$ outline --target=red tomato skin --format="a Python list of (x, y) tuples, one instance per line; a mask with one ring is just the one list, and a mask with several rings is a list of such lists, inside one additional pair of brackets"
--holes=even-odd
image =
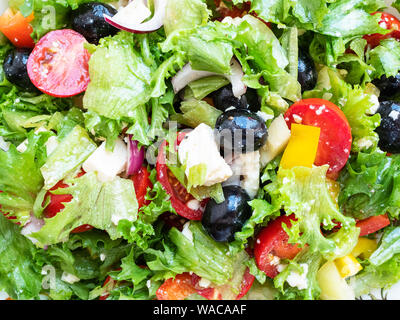
[(130, 177), (134, 184), (135, 191), (139, 209), (143, 207), (144, 205), (148, 205), (150, 202), (149, 200), (145, 200), (145, 197), (147, 193), (147, 189), (150, 188), (150, 190), (153, 186), (150, 179), (149, 178), (150, 174), (146, 167), (142, 167), (138, 172)]
[(28, 74), (31, 81), (38, 89), (47, 94), (56, 97), (72, 97), (85, 91), (90, 81), (88, 63), (90, 58), (90, 54), (83, 46), (87, 42), (85, 38), (74, 30), (65, 29), (48, 32), (44, 37), (43, 36), (35, 46), (28, 60), (27, 65)]
[[(50, 198), (50, 202), (46, 207), (43, 212), (45, 218), (51, 218), (57, 215), (61, 211), (65, 208), (64, 204), (69, 202), (74, 198), (68, 194), (54, 194), (49, 192), (61, 188), (65, 188), (70, 187), (62, 181), (60, 181), (48, 191), (47, 192), (44, 198), (42, 205), (45, 203), (48, 198)], [(84, 224), (72, 230), (71, 233), (79, 233), (88, 231), (94, 228), (88, 224)], [(79, 177), (85, 174), (83, 170), (76, 176)]]
[[(169, 174), (169, 170), (166, 164), (166, 156), (164, 151), (166, 146), (168, 142), (164, 141), (160, 146), (156, 165), (157, 179), (161, 184), (169, 196), (172, 206), (179, 215), (190, 220), (201, 220), (203, 214), (203, 210), (201, 208), (196, 210), (191, 209), (185, 204), (190, 200), (194, 199), (179, 182), (176, 178), (172, 177), (172, 174)], [(185, 134), (186, 133), (179, 133), (177, 139), (177, 146), (181, 142)], [(201, 206), (204, 207), (208, 200), (207, 198), (201, 202)], [(172, 180), (172, 185), (170, 181), (170, 180)]]
[(33, 29), (30, 23), (34, 18), (33, 12), (30, 16), (24, 17), (19, 11), (14, 13), (11, 9), (7, 9), (0, 18), (0, 30), (13, 44), (15, 46), (19, 48), (33, 48), (35, 44), (31, 36)]
[(270, 263), (273, 257), (276, 256), (281, 259), (293, 259), (301, 249), (300, 247), (295, 244), (288, 244), (289, 237), (282, 226), (283, 222), (287, 227), (291, 228), (291, 220), (296, 220), (293, 214), (289, 216), (283, 215), (274, 220), (261, 230), (259, 234), (257, 235), (254, 247), (254, 254), (257, 265), (259, 269), (265, 272), (268, 277), (273, 278), (277, 276), (278, 272), (276, 265)]
[[(321, 99), (312, 98), (299, 101), (293, 104), (286, 112), (284, 117), (290, 130), (292, 123), (298, 123), (313, 126), (320, 127), (321, 129), (318, 148), (316, 158), (314, 164), (320, 166), (329, 164), (328, 175), (333, 178), (337, 177), (337, 173), (344, 167), (349, 157), (351, 148), (352, 141), (351, 128), (343, 112), (336, 105), (329, 101)], [(301, 118), (301, 122), (295, 122), (300, 120), (297, 120)], [(293, 116), (299, 116), (300, 118), (296, 118)]]
[(196, 293), (196, 291), (192, 284), (192, 276), (188, 273), (178, 274), (175, 278), (168, 279), (157, 289), (156, 294), (157, 300), (183, 300), (190, 295)]
[(246, 268), (246, 270), (244, 274), (243, 279), (241, 286), (241, 290), (237, 297), (236, 296), (236, 300), (240, 300), (241, 298), (245, 296), (252, 286), (254, 282), (255, 278), (250, 272), (249, 268)]
[(358, 236), (364, 236), (375, 232), (389, 225), (390, 225), (390, 221), (387, 215), (388, 214), (382, 214), (384, 215), (373, 216), (366, 219), (357, 221), (356, 226), (360, 228), (360, 235)]
[(367, 42), (372, 49), (379, 45), (382, 40), (386, 39), (393, 38), (399, 41), (400, 39), (400, 22), (397, 18), (390, 14), (385, 12), (376, 12), (371, 15), (381, 14), (380, 26), (385, 29), (393, 31), (386, 34), (379, 34), (379, 33), (367, 35), (363, 37)]

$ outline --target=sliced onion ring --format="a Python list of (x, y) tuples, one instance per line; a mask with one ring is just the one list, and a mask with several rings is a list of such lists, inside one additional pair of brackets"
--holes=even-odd
[(143, 164), (145, 154), (144, 149), (142, 146), (139, 150), (138, 145), (138, 141), (134, 140), (132, 140), (132, 135), (128, 135), (127, 137), (128, 141), (128, 157), (126, 173), (129, 176), (134, 174), (138, 172), (142, 166)]
[(127, 5), (127, 6), (120, 9), (117, 14), (112, 17), (105, 15), (104, 16), (105, 21), (116, 28), (127, 31), (133, 33), (147, 33), (155, 31), (162, 27), (165, 15), (167, 2), (169, 0), (154, 0), (154, 15), (149, 21), (143, 22), (146, 19), (152, 14), (146, 5), (145, 0), (134, 0)]
[(231, 61), (231, 74), (221, 74), (205, 71), (198, 70), (194, 70), (189, 63), (184, 66), (171, 80), (172, 85), (175, 93), (177, 93), (185, 87), (190, 83), (196, 80), (206, 77), (211, 76), (218, 75), (222, 76), (226, 78), (231, 82), (232, 86), (232, 90), (235, 97), (239, 97), (246, 93), (247, 87), (243, 82), (242, 79), (244, 75), (242, 68), (240, 64), (234, 57)]

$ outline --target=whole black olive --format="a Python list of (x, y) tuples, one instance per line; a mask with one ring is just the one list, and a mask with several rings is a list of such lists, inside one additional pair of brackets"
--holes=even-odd
[(218, 138), (221, 148), (225, 150), (232, 150), (243, 153), (255, 151), (261, 148), (266, 142), (268, 134), (265, 122), (260, 116), (246, 109), (234, 109), (225, 112), (218, 117), (215, 128), (217, 129), (219, 137)]
[(37, 92), (38, 90), (32, 83), (28, 75), (27, 68), (27, 63), (31, 50), (27, 49), (17, 48), (19, 49), (14, 49), (8, 52), (4, 60), (3, 64), (3, 68), (5, 75), (6, 79), (13, 84), (21, 88), (22, 90), (30, 92)]
[(387, 100), (392, 98), (398, 94), (400, 94), (400, 71), (395, 77), (391, 76), (392, 77), (386, 77), (385, 75), (381, 76), (382, 77), (378, 79), (374, 79), (372, 82), (380, 91), (380, 97), (378, 97), (382, 100)]
[(223, 188), (225, 199), (222, 203), (218, 204), (212, 199), (207, 203), (202, 219), (202, 225), (211, 237), (218, 242), (229, 242), (233, 241), (235, 232), (240, 231), (245, 222), (250, 218), (252, 211), (248, 202), (250, 198), (246, 191), (239, 186), (231, 185)]
[(317, 81), (317, 72), (314, 61), (306, 49), (300, 49), (298, 59), (298, 82), (300, 83), (302, 92), (314, 89), (316, 85)]
[(386, 152), (393, 153), (400, 153), (400, 103), (393, 101), (381, 101), (377, 112), (381, 115), (381, 121), (380, 125), (376, 130), (379, 136), (379, 141), (378, 145), (380, 149)]
[(210, 98), (211, 97), (216, 108), (222, 111), (232, 107), (240, 109), (245, 109), (249, 108), (251, 110), (256, 112), (260, 110), (260, 104), (258, 95), (256, 90), (251, 88), (247, 88), (246, 94), (243, 95), (239, 98), (235, 97), (232, 90), (232, 86), (233, 85), (229, 84), (217, 90), (210, 94)]
[(103, 16), (105, 14), (110, 16), (114, 16), (118, 11), (109, 5), (103, 3), (97, 2), (90, 2), (80, 5), (77, 10), (72, 11), (71, 16), (71, 21), (72, 29), (78, 32), (84, 36), (89, 43), (98, 44), (99, 40), (104, 37), (109, 36), (115, 35), (119, 30), (106, 22)]

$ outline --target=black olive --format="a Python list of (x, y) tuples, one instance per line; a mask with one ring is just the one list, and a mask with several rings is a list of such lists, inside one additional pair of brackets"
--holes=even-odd
[(114, 16), (118, 11), (109, 5), (103, 3), (95, 2), (90, 2), (80, 5), (77, 10), (72, 11), (71, 15), (71, 21), (72, 29), (78, 32), (84, 36), (89, 43), (98, 44), (99, 40), (104, 37), (109, 36), (115, 35), (119, 30), (106, 22), (103, 16), (105, 14), (110, 16)]
[(215, 128), (217, 129), (219, 135), (218, 139), (220, 143), (221, 148), (227, 150), (234, 150), (243, 153), (255, 151), (261, 148), (265, 144), (268, 134), (265, 122), (260, 116), (246, 109), (234, 109), (225, 112), (218, 117)]
[(388, 78), (384, 75), (380, 77), (382, 78), (376, 79), (375, 78), (372, 82), (380, 91), (380, 96), (379, 98), (383, 100), (387, 100), (392, 98), (398, 94), (400, 93), (400, 73), (399, 73), (394, 77), (392, 76)]
[(19, 49), (14, 49), (8, 52), (4, 60), (3, 64), (3, 68), (5, 75), (6, 79), (13, 84), (19, 87), (25, 91), (32, 92), (37, 92), (38, 90), (32, 83), (28, 75), (27, 68), (27, 63), (31, 50), (27, 49), (17, 48)]
[(225, 199), (222, 203), (217, 204), (212, 198), (207, 204), (202, 217), (202, 224), (205, 229), (213, 239), (219, 242), (233, 241), (235, 232), (240, 231), (245, 222), (250, 218), (252, 211), (248, 202), (250, 198), (246, 191), (239, 186), (231, 185), (223, 188), (223, 191)]
[(258, 95), (256, 90), (251, 88), (247, 88), (246, 94), (243, 95), (239, 98), (235, 97), (232, 90), (232, 86), (233, 85), (229, 84), (217, 90), (210, 94), (210, 98), (211, 97), (216, 108), (222, 111), (232, 107), (240, 109), (246, 109), (248, 108), (253, 111), (260, 111), (260, 104)]
[(379, 141), (378, 145), (380, 149), (386, 152), (393, 153), (400, 153), (400, 103), (393, 101), (381, 101), (377, 112), (381, 115), (381, 121), (380, 125), (376, 130), (379, 136)]
[(316, 85), (317, 81), (317, 71), (313, 60), (308, 51), (304, 49), (299, 49), (298, 66), (298, 82), (300, 83), (302, 92), (314, 89)]

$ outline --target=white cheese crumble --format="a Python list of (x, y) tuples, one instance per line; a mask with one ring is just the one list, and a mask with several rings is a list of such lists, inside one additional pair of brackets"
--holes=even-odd
[(7, 152), (9, 149), (10, 143), (5, 141), (3, 137), (1, 135), (0, 137), (0, 149), (2, 149), (2, 150)]
[(399, 111), (396, 110), (392, 110), (389, 114), (388, 116), (394, 120), (395, 121), (397, 120), (400, 114)]
[(224, 186), (229, 185), (238, 185), (242, 187), (248, 194), (251, 198), (255, 197), (257, 193), (259, 188), (260, 174), (260, 151), (255, 151), (239, 155), (237, 158), (235, 158), (231, 164), (231, 167), (233, 174), (228, 180), (223, 183)]
[(64, 271), (61, 278), (62, 281), (72, 284), (80, 281), (80, 279), (74, 275), (66, 272)]
[(105, 261), (106, 257), (107, 256), (103, 253), (100, 254), (100, 259), (101, 261)]
[(2, 291), (0, 291), (0, 301), (3, 300), (8, 300), (6, 299), (10, 298), (8, 294), (6, 292)]
[(190, 221), (189, 221), (185, 223), (182, 230), (182, 235), (184, 235), (193, 245), (193, 234), (189, 228), (190, 224)]
[(202, 185), (209, 186), (225, 181), (232, 176), (232, 170), (220, 154), (219, 150), (214, 138), (214, 134), (212, 128), (207, 125), (202, 123), (193, 130), (187, 134), (178, 147), (178, 154), (180, 162), (186, 165), (185, 175), (188, 176), (191, 168), (197, 165), (206, 165), (206, 170), (205, 179)]
[(300, 290), (305, 289), (308, 287), (307, 277), (308, 269), (308, 264), (303, 263), (299, 265), (303, 268), (303, 270), (302, 274), (296, 271), (291, 271), (286, 280), (291, 287), (296, 287)]
[(260, 150), (260, 156), (261, 166), (264, 167), (278, 155), (283, 151), (287, 144), (290, 138), (291, 134), (285, 120), (282, 115), (280, 115), (272, 121), (271, 125), (268, 129), (268, 137), (266, 143)]
[(128, 153), (126, 144), (122, 140), (118, 139), (117, 140), (113, 151), (106, 150), (105, 145), (107, 144), (104, 142), (95, 150), (83, 164), (82, 167), (86, 172), (97, 172), (97, 177), (101, 182), (105, 182), (113, 180), (116, 176), (125, 170), (127, 162), (128, 157)]
[(207, 280), (209, 279), (201, 278), (198, 283), (199, 286), (203, 288), (207, 288), (211, 285), (211, 281)]

